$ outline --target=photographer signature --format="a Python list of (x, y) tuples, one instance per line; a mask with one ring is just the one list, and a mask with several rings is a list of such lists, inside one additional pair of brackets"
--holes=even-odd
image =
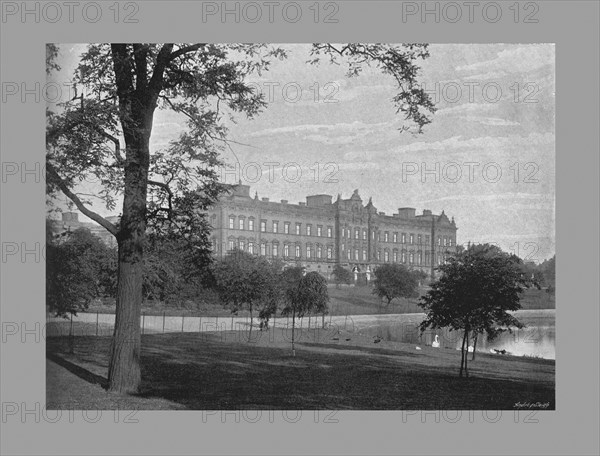
[(513, 407), (516, 408), (539, 408), (544, 409), (549, 407), (551, 403), (547, 402), (543, 402), (545, 403), (539, 402), (516, 402)]

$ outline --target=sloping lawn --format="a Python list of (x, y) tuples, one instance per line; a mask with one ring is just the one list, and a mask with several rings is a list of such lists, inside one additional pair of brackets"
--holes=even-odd
[[(47, 338), (47, 356), (80, 379), (75, 396), (63, 392), (72, 387), (60, 375), (48, 377), (47, 400), (49, 408), (99, 408), (126, 408), (134, 399), (136, 409), (182, 408), (198, 410), (231, 409), (361, 409), (365, 410), (430, 409), (513, 409), (516, 402), (549, 404), (542, 407), (550, 410), (555, 408), (554, 376), (555, 361), (481, 354), (470, 365), (471, 378), (459, 379), (460, 351), (425, 347), (418, 351), (414, 345), (382, 341), (378, 344), (367, 338), (341, 333), (336, 341), (324, 330), (304, 330), (296, 347), (296, 357), (291, 354), (289, 336), (280, 331), (265, 333), (254, 331), (254, 340), (247, 343), (247, 333), (240, 332), (163, 334), (142, 336), (142, 392), (135, 398), (105, 392), (110, 337), (75, 337), (72, 354), (66, 337)], [(90, 391), (86, 396), (85, 383)]]

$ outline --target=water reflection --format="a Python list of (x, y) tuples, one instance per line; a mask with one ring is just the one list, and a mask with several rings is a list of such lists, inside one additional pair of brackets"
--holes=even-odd
[[(502, 333), (492, 341), (488, 341), (485, 334), (479, 336), (477, 343), (477, 352), (488, 352), (504, 351), (508, 354), (519, 356), (529, 356), (550, 359), (555, 359), (555, 310), (538, 310), (534, 311), (521, 311), (515, 312), (515, 316), (527, 326), (509, 333), (508, 331)], [(405, 315), (390, 315), (378, 317), (354, 319), (355, 330), (364, 335), (371, 337), (378, 336), (388, 341), (426, 345), (431, 345), (438, 334), (441, 348), (460, 349), (462, 342), (462, 332), (445, 329), (435, 330), (429, 330), (421, 334), (418, 327), (424, 316), (423, 314), (407, 314)]]

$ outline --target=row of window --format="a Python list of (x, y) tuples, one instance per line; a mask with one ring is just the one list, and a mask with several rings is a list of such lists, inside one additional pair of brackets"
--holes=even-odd
[[(391, 253), (387, 250), (383, 250), (383, 261), (388, 262), (401, 263), (415, 265), (430, 265), (430, 252), (426, 251), (424, 256), (422, 251), (412, 252), (403, 251), (399, 252), (395, 250)], [(362, 249), (362, 252), (358, 249), (351, 250), (346, 250), (346, 260), (363, 261), (367, 261), (367, 249)], [(436, 255), (437, 259), (437, 264), (439, 265), (445, 262), (446, 256), (439, 253)], [(374, 259), (378, 261), (382, 261), (382, 254), (381, 250), (377, 250), (374, 254)]]
[[(424, 245), (429, 245), (431, 236), (411, 233), (403, 233), (393, 232), (390, 237), (390, 232), (386, 231), (383, 234), (383, 242), (389, 242), (414, 245), (415, 244), (422, 245), (424, 240)], [(242, 216), (238, 216), (237, 227), (236, 225), (236, 216), (229, 216), (229, 229), (234, 229), (254, 231), (255, 227), (254, 225), (255, 221), (253, 217), (246, 218)], [(315, 233), (317, 237), (323, 237), (325, 227), (326, 238), (333, 238), (333, 226), (324, 227), (320, 225), (316, 225), (316, 232), (313, 231), (313, 224), (306, 224), (305, 229), (305, 235), (312, 237)], [(437, 241), (438, 246), (454, 246), (454, 241), (451, 236), (438, 236)], [(367, 240), (367, 229), (354, 228), (354, 239), (358, 239)], [(279, 233), (280, 226), (279, 221), (271, 221), (271, 233)], [(349, 228), (342, 228), (342, 237), (352, 239), (352, 230)], [(283, 222), (283, 234), (291, 234), (291, 222)], [(267, 232), (267, 220), (260, 220), (260, 232)], [(298, 235), (302, 234), (302, 223), (295, 223), (295, 229), (294, 234)], [(381, 241), (381, 232), (372, 231), (372, 239)]]
[[(271, 244), (262, 241), (258, 247), (253, 241), (229, 239), (228, 242), (228, 250), (232, 250), (236, 248), (254, 254), (259, 254), (265, 256), (279, 257), (277, 256), (301, 258), (302, 254), (301, 246), (297, 244), (284, 243), (281, 250), (278, 241)], [(306, 245), (305, 258), (310, 259), (314, 258), (319, 259), (327, 258), (328, 259), (333, 259), (333, 246), (310, 245)], [(215, 239), (212, 244), (215, 250), (217, 246)]]
[[(258, 246), (252, 241), (247, 241), (243, 239), (228, 239), (228, 250), (238, 249), (249, 253), (275, 257), (282, 256), (285, 258), (293, 257), (297, 259), (302, 258), (302, 249), (300, 244), (296, 244), (284, 243), (282, 249), (277, 241), (270, 244), (266, 242), (261, 242)], [(377, 250), (374, 254), (374, 260), (388, 262), (401, 263), (422, 266), (420, 265), (430, 266), (430, 251), (419, 251), (416, 252), (403, 250), (399, 252), (396, 249), (391, 252), (385, 249), (382, 256), (382, 250)], [(306, 259), (333, 259), (333, 246), (326, 246), (307, 244), (304, 251)], [(367, 249), (363, 248), (362, 250), (356, 249), (351, 249), (345, 250), (347, 260), (362, 261), (368, 261), (368, 256)], [(436, 253), (436, 261), (438, 265), (443, 264), (446, 260), (446, 254), (442, 253)], [(213, 250), (217, 250), (217, 241), (213, 239)]]
[[(393, 232), (390, 237), (390, 232), (386, 231), (383, 234), (383, 242), (389, 243), (387, 242), (399, 243), (399, 239), (401, 244), (415, 244), (416, 239), (416, 244), (423, 245), (423, 235), (420, 234), (416, 235), (412, 233), (403, 233)], [(454, 241), (452, 237), (448, 236), (438, 236), (437, 242), (439, 246), (452, 246)], [(367, 229), (354, 228), (354, 239), (359, 240), (357, 239), (367, 240)], [(352, 239), (352, 232), (350, 228), (342, 228), (342, 237), (345, 238)], [(372, 239), (375, 240), (381, 241), (381, 233), (372, 229)], [(430, 239), (430, 235), (424, 235), (424, 244), (429, 246)]]
[[(321, 225), (316, 225), (316, 231), (313, 231), (313, 226), (310, 224), (306, 224), (305, 233), (307, 236), (311, 236), (315, 235), (322, 238), (325, 232), (327, 237), (332, 238), (333, 236), (333, 227), (331, 226), (324, 227)], [(254, 231), (254, 218), (248, 218), (248, 221), (242, 216), (238, 217), (237, 229), (244, 230)], [(272, 221), (270, 233), (280, 233), (280, 221)], [(284, 222), (282, 234), (291, 234), (291, 222)], [(229, 216), (229, 229), (236, 229), (235, 216)], [(260, 220), (260, 232), (267, 232), (267, 220)], [(301, 223), (296, 223), (294, 234), (298, 235), (302, 235)]]

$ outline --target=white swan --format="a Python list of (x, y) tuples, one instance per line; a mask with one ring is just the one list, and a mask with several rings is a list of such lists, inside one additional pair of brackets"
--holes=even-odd
[(472, 346), (468, 346), (468, 352), (472, 353), (474, 351), (474, 347)]
[(433, 340), (432, 347), (435, 348), (439, 348), (440, 346), (439, 337), (436, 333), (435, 338), (434, 342)]

